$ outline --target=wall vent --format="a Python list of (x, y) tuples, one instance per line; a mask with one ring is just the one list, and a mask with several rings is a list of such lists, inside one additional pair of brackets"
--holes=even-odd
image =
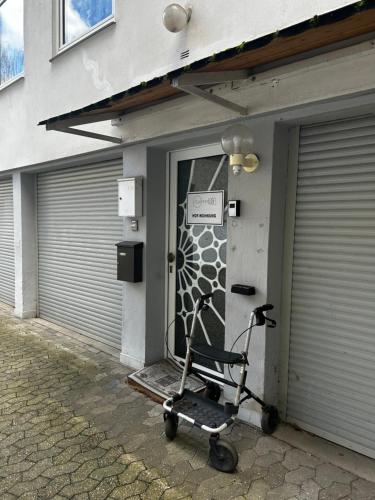
[(189, 49), (185, 49), (187, 50), (182, 51), (180, 55), (180, 59), (182, 60), (188, 58), (190, 54), (190, 53)]

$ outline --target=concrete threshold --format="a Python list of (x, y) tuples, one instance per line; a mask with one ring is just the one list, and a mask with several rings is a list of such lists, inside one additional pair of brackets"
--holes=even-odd
[(357, 476), (375, 483), (375, 460), (331, 442), (305, 431), (294, 428), (290, 425), (282, 423), (274, 434), (275, 437), (293, 446), (346, 470)]

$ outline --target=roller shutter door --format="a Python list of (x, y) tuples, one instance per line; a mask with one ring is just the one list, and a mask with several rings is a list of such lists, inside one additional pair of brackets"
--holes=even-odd
[(122, 176), (122, 166), (118, 163), (114, 163), (63, 169), (38, 175), (38, 234), (39, 256), (39, 313), (40, 317), (82, 333), (116, 348), (121, 348), (122, 313), (122, 285), (116, 279), (116, 252), (115, 243), (122, 239), (122, 220), (117, 214), (117, 179)]
[(8, 304), (14, 306), (15, 295), (14, 284), (15, 279), (14, 272), (14, 236), (13, 213), (13, 190), (12, 179), (0, 180), (0, 301)]
[(287, 417), (289, 421), (328, 439), (375, 458), (375, 116), (305, 127), (301, 129), (300, 136), (292, 288), (291, 328)]

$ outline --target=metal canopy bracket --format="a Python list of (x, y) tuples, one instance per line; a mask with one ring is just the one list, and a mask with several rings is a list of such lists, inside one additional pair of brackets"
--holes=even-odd
[[(54, 123), (46, 123), (46, 130), (50, 130), (82, 136), (92, 138), (109, 142), (117, 144), (122, 144), (124, 139), (116, 137), (74, 128), (74, 126), (88, 124), (93, 122), (91, 117), (82, 118), (81, 116), (76, 118), (70, 118)], [(118, 113), (105, 113), (95, 116), (94, 122), (106, 121), (111, 119), (118, 118)]]
[(234, 81), (249, 79), (250, 73), (248, 70), (239, 70), (237, 71), (207, 72), (201, 73), (188, 73), (172, 80), (172, 86), (183, 91), (184, 92), (199, 97), (243, 115), (248, 115), (249, 111), (247, 107), (244, 107), (233, 102), (204, 90), (201, 86), (214, 85)]

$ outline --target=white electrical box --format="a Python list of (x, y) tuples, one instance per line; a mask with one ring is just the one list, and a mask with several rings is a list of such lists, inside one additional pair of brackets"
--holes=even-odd
[(142, 177), (134, 177), (128, 178), (118, 179), (118, 205), (119, 209), (118, 214), (119, 216), (128, 217), (138, 217), (142, 216)]

